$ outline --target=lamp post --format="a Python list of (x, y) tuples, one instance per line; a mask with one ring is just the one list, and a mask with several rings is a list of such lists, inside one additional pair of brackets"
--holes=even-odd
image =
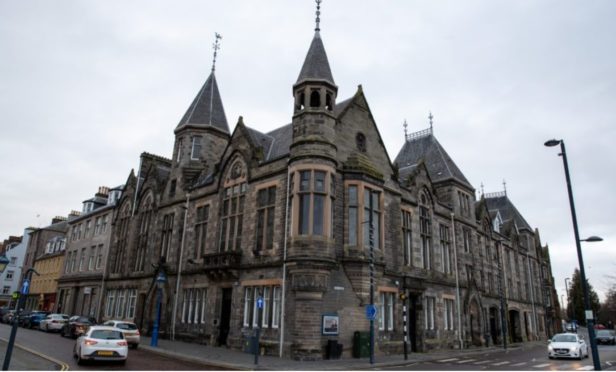
[(158, 347), (158, 339), (160, 322), (161, 314), (162, 290), (164, 285), (167, 281), (166, 273), (162, 270), (159, 270), (156, 280), (157, 290), (157, 301), (156, 305), (157, 311), (152, 333), (151, 343), (150, 346), (154, 347)]
[(594, 325), (594, 318), (590, 304), (588, 285), (586, 279), (581, 246), (581, 241), (585, 241), (592, 242), (601, 241), (602, 239), (596, 236), (592, 236), (584, 240), (580, 239), (577, 220), (574, 203), (572, 189), (569, 172), (564, 141), (553, 139), (545, 142), (544, 146), (551, 147), (560, 145), (561, 151), (560, 156), (562, 156), (567, 186), (569, 200), (576, 245), (580, 274), (582, 285), (584, 300), (586, 323), (588, 329), (591, 349), (593, 358), (594, 370), (601, 370), (601, 366), (595, 338)]
[(567, 297), (567, 303), (566, 312), (568, 317), (570, 317), (573, 322), (575, 319), (575, 311), (571, 312), (574, 313), (570, 316), (568, 306), (569, 300), (570, 302), (570, 297), (569, 284), (570, 278), (565, 278), (565, 286)]
[(24, 275), (24, 279), (20, 293), (20, 295), (13, 320), (9, 342), (8, 342), (4, 361), (2, 370), (9, 370), (10, 363), (13, 349), (16, 337), (18, 326), (18, 318), (22, 307), (23, 308), (26, 297), (29, 292), (29, 290), (32, 273), (35, 273), (38, 277), (39, 273), (32, 268), (29, 268)]

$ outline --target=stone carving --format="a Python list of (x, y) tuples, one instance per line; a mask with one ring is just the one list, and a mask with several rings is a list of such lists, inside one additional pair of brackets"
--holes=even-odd
[(299, 274), (294, 274), (292, 277), (292, 288), (297, 291), (319, 291), (324, 292), (327, 288), (327, 279), (326, 275), (320, 274), (314, 274), (303, 273)]

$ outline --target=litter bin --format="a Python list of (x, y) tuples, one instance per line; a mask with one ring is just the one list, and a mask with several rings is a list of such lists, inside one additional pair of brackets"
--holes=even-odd
[(357, 358), (370, 357), (370, 332), (365, 332), (355, 331), (353, 339), (353, 357)]
[(328, 340), (326, 348), (326, 359), (338, 359), (341, 357), (343, 346), (342, 344), (339, 344), (337, 340)]
[(254, 354), (255, 353), (256, 343), (256, 336), (246, 336), (244, 342), (244, 346), (243, 351), (246, 353), (250, 354)]

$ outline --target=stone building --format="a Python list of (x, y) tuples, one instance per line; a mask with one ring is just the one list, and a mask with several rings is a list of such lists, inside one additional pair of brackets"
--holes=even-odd
[[(23, 283), (24, 275), (30, 268), (34, 268), (39, 274), (43, 274), (44, 278), (33, 274), (29, 293), (25, 303), (25, 310), (34, 310), (43, 308), (51, 310), (56, 302), (56, 296), (55, 289), (57, 285), (56, 281), (59, 275), (62, 258), (65, 247), (65, 237), (67, 230), (67, 218), (60, 216), (53, 218), (50, 225), (42, 228), (34, 229), (30, 234), (30, 238), (27, 245), (22, 274), (21, 282)], [(69, 218), (72, 218), (74, 214), (72, 212)]]
[(298, 359), (320, 359), (329, 340), (343, 344), (343, 353), (351, 353), (354, 333), (370, 329), (365, 310), (372, 300), (378, 309), (375, 322), (376, 354), (401, 352), (404, 337), (402, 307), (408, 305), (410, 349), (417, 351), (475, 346), (497, 342), (545, 339), (547, 310), (551, 308), (549, 256), (536, 231), (532, 230), (505, 195), (485, 195), (475, 201), (475, 190), (429, 129), (409, 135), (394, 162), (387, 153), (361, 85), (352, 97), (339, 99), (318, 25), (297, 80), (291, 87), (293, 111), (291, 122), (265, 134), (239, 117), (232, 133), (229, 129), (214, 69), (175, 129), (175, 145), (170, 159), (143, 152), (137, 174), (131, 171), (114, 214), (109, 259), (109, 273), (104, 298), (104, 318), (132, 318), (144, 332), (150, 332), (155, 316), (157, 272), (165, 272), (167, 280), (162, 286), (161, 334), (166, 337), (242, 349), (261, 326), (260, 347), (263, 353), (289, 355)]
[(111, 224), (115, 203), (121, 194), (121, 186), (110, 190), (106, 187), (99, 187), (98, 191), (93, 198), (84, 201), (82, 211), (80, 215), (68, 221), (68, 229), (66, 249), (57, 288), (58, 299), (56, 309), (57, 313), (76, 314), (100, 318), (100, 305), (102, 301), (102, 291), (104, 284), (104, 276), (111, 233)]

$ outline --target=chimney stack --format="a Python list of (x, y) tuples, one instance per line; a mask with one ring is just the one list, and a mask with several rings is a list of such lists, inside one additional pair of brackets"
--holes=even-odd
[(107, 198), (109, 193), (109, 187), (104, 186), (100, 186), (98, 189), (98, 191), (95, 196), (105, 198)]
[(56, 216), (52, 219), (51, 223), (52, 225), (60, 222), (68, 220), (66, 219), (68, 218), (61, 216)]

